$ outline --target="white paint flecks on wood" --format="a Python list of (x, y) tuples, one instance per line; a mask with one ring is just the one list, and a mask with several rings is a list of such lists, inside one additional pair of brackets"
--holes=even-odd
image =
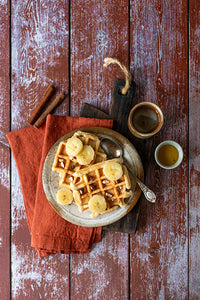
[[(104, 59), (106, 57), (118, 58), (122, 63), (128, 67), (129, 60), (128, 27), (128, 0), (123, 0), (119, 1), (116, 6), (116, 1), (98, 1), (94, 2), (81, 0), (77, 3), (72, 1), (71, 4), (71, 115), (78, 116), (80, 113), (81, 104), (85, 102), (89, 103), (108, 112), (114, 81), (117, 77), (124, 78), (124, 75), (120, 68), (115, 66), (103, 67)], [(75, 256), (71, 257), (71, 299), (103, 299), (105, 294), (108, 299), (127, 299), (129, 294), (128, 283), (128, 236), (122, 234), (106, 233), (102, 241), (96, 245), (90, 254), (82, 256)]]
[(101, 242), (93, 247), (92, 251), (88, 254), (77, 256), (71, 256), (71, 299), (102, 299), (106, 296), (106, 299), (121, 299), (123, 300), (128, 299), (128, 289), (129, 279), (127, 269), (129, 262), (128, 234), (112, 233), (106, 233)]
[(10, 183), (9, 174), (9, 148), (0, 145), (0, 267), (0, 298), (5, 299), (9, 299), (10, 279), (10, 198), (9, 187)]
[[(187, 297), (187, 291), (186, 287), (188, 270), (187, 260), (188, 256), (188, 245), (185, 241), (185, 235), (173, 237), (174, 235), (170, 228), (168, 228), (167, 224), (163, 222), (161, 226), (154, 225), (154, 230), (152, 230), (151, 226), (146, 226), (145, 232), (139, 231), (132, 237), (131, 250), (132, 251), (131, 258), (132, 271), (131, 272), (131, 291), (132, 299), (138, 299), (140, 294), (146, 294), (147, 299), (153, 299), (155, 295), (163, 295), (163, 298), (159, 298), (157, 299), (179, 298), (180, 294), (185, 300)], [(168, 235), (169, 236), (166, 242), (164, 237)], [(148, 285), (148, 289), (144, 288)]]
[(12, 270), (14, 275), (12, 282), (12, 293), (13, 299), (32, 299), (69, 299), (68, 291), (69, 289), (68, 284), (69, 280), (68, 275), (68, 259), (66, 255), (57, 255), (42, 259), (38, 259), (36, 252), (27, 245), (23, 246), (18, 243), (17, 247), (13, 242), (12, 247)]
[(199, 299), (200, 295), (200, 278), (199, 274), (200, 266), (200, 253), (199, 249), (200, 241), (200, 201), (199, 203), (200, 195), (200, 190), (199, 186), (200, 178), (200, 152), (199, 148), (200, 142), (200, 123), (199, 119), (200, 111), (200, 75), (199, 71), (200, 61), (199, 55), (200, 43), (200, 4), (198, 0), (190, 1), (189, 7), (190, 9), (190, 54), (189, 61), (190, 65), (189, 80), (189, 121), (190, 119), (189, 128), (189, 160), (190, 184), (189, 221), (190, 219), (189, 228), (190, 235), (189, 238), (189, 269), (190, 267), (189, 276), (189, 290), (191, 299)]
[[(59, 90), (66, 92), (68, 89), (68, 61), (66, 57), (68, 53), (68, 22), (65, 21), (68, 19), (68, 4), (66, 3), (43, 1), (14, 1), (12, 4), (12, 92), (14, 104), (12, 108), (12, 128), (16, 129), (27, 125), (26, 121), (48, 85), (53, 84), (57, 86)], [(63, 104), (62, 109), (62, 113), (66, 113), (66, 108)], [(24, 103), (26, 106), (26, 110), (22, 109)]]
[[(152, 142), (153, 142), (151, 159), (146, 171), (146, 183), (156, 192), (157, 200), (154, 206), (142, 199), (141, 214), (136, 235), (131, 237), (131, 299), (139, 299), (141, 295), (145, 295), (146, 299), (154, 299), (156, 294), (157, 299), (187, 298), (188, 292), (188, 194), (187, 187), (188, 183), (187, 146), (187, 87), (185, 83), (187, 76), (187, 8), (185, 3), (179, 2), (176, 7), (171, 3), (166, 3), (150, 1), (131, 1), (131, 65), (136, 83), (136, 101), (149, 101), (159, 104), (164, 114), (164, 125), (162, 129)], [(156, 165), (153, 155), (156, 145), (166, 139), (175, 140), (181, 144), (184, 150), (184, 160), (180, 167), (172, 171), (167, 172)]]
[(12, 219), (12, 234), (14, 234), (17, 229), (18, 231), (19, 225), (20, 227), (20, 222), (25, 220), (26, 221), (25, 209), (24, 206), (22, 193), (18, 173), (15, 162), (13, 156), (12, 158), (12, 176), (11, 180), (12, 186), (11, 188), (12, 192), (12, 205), (11, 209)]
[[(11, 17), (12, 27), (11, 34), (12, 72), (11, 76), (12, 80), (12, 94), (11, 129), (14, 130), (27, 126), (27, 121), (32, 111), (35, 107), (48, 84), (55, 84), (58, 90), (63, 92), (68, 90), (68, 1), (59, 2), (51, 1), (20, 1), (16, 0), (12, 2)], [(12, 248), (11, 256), (12, 260), (11, 270), (12, 274), (12, 295), (13, 299), (47, 299), (69, 299), (68, 271), (69, 259), (68, 255), (50, 256), (39, 260), (36, 250), (31, 248), (31, 239), (27, 224), (21, 188), (16, 166), (14, 160), (12, 160), (12, 234), (11, 238)], [(64, 102), (61, 107), (56, 111), (66, 115), (69, 106)]]
[(124, 78), (123, 72), (120, 71), (119, 68), (111, 66), (108, 68), (103, 68), (104, 58), (109, 57), (118, 58), (122, 63), (128, 67), (129, 60), (128, 59), (129, 51), (128, 46), (128, 1), (124, 0), (118, 1), (117, 6), (115, 1), (97, 1), (93, 2), (80, 0), (78, 5), (73, 1), (71, 5), (71, 97), (72, 101), (71, 114), (75, 116), (79, 115), (82, 102), (89, 103), (108, 112), (114, 81), (117, 77)]
[(9, 152), (8, 143), (6, 138), (5, 133), (9, 131), (10, 119), (10, 112), (9, 107), (10, 103), (9, 94), (9, 29), (9, 1), (5, 0), (2, 0), (0, 4), (0, 299), (10, 299), (10, 197), (9, 184), (10, 186), (9, 169), (10, 165), (9, 158)]
[[(12, 185), (12, 209), (11, 213), (12, 221), (12, 299), (68, 299), (70, 289), (71, 299), (168, 299), (187, 299), (189, 293), (190, 299), (198, 299), (200, 294), (199, 220), (200, 216), (199, 197), (199, 180), (200, 176), (199, 159), (199, 59), (200, 9), (198, 0), (184, 1), (117, 1), (59, 1), (27, 1), (12, 0), (10, 20), (13, 26), (9, 32), (9, 1), (2, 0), (0, 4), (0, 116), (0, 158), (0, 198), (1, 202), (0, 219), (0, 289), (4, 299), (10, 298), (9, 284), (10, 259), (9, 246), (10, 242), (9, 151), (5, 134), (9, 129), (10, 124), (9, 99), (9, 41), (11, 41), (11, 84), (11, 130), (27, 126), (26, 122), (31, 112), (40, 98), (47, 84), (55, 82), (60, 90), (68, 90), (69, 82), (69, 66), (71, 73), (71, 115), (79, 115), (81, 104), (86, 101), (108, 112), (114, 79), (124, 77), (115, 66), (103, 69), (103, 59), (108, 56), (117, 58), (128, 67), (130, 59), (131, 72), (136, 83), (135, 103), (145, 100), (159, 104), (164, 113), (165, 121), (163, 128), (155, 138), (144, 143), (135, 140), (136, 149), (147, 155), (150, 160), (146, 173), (146, 183), (155, 191), (158, 200), (154, 206), (146, 202), (143, 197), (137, 233), (131, 237), (129, 250), (129, 236), (117, 233), (106, 233), (101, 242), (95, 245), (91, 253), (71, 256), (71, 287), (69, 287), (69, 255), (57, 255), (39, 260), (35, 251), (30, 246), (30, 235), (26, 221), (20, 184), (15, 164), (12, 157), (11, 181)], [(180, 167), (167, 173), (156, 166), (152, 154), (149, 150), (152, 143), (152, 151), (160, 141), (171, 138), (183, 145), (184, 159)], [(64, 103), (55, 111), (60, 114), (68, 114), (68, 104)], [(69, 36), (69, 12), (71, 23)], [(189, 126), (189, 150), (188, 147), (188, 124)], [(189, 102), (189, 121), (188, 118), (188, 100)]]

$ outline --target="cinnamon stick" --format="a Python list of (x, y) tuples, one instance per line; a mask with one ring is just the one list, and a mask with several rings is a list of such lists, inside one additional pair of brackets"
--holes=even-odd
[(29, 119), (28, 118), (28, 122), (31, 126), (32, 125), (35, 123), (39, 116), (41, 112), (45, 105), (48, 101), (54, 92), (54, 88), (53, 87), (49, 85), (45, 91), (41, 99), (36, 107), (33, 111)]
[(59, 104), (64, 100), (65, 96), (63, 93), (60, 93), (54, 100), (46, 109), (37, 120), (33, 125), (36, 129), (37, 128), (43, 124), (48, 114), (52, 112), (58, 105)]

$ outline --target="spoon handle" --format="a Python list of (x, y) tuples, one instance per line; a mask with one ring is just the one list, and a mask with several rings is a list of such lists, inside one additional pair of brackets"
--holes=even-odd
[(145, 185), (135, 176), (135, 178), (140, 188), (144, 194), (145, 198), (150, 202), (155, 203), (156, 200), (156, 196), (152, 190), (151, 190)]
[(125, 164), (128, 170), (132, 175), (135, 179), (137, 183), (142, 191), (147, 201), (148, 200), (150, 202), (155, 203), (156, 201), (156, 197), (155, 193), (144, 184), (132, 171), (128, 166), (125, 162)]

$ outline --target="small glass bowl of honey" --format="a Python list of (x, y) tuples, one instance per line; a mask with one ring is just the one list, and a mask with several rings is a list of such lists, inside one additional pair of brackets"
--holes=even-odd
[(155, 152), (155, 159), (158, 165), (163, 168), (166, 169), (173, 169), (179, 166), (182, 161), (183, 157), (183, 152), (182, 148), (177, 142), (169, 140), (168, 140), (161, 143), (156, 147)]
[(156, 134), (162, 127), (163, 125), (164, 119), (163, 114), (160, 108), (155, 104), (151, 102), (140, 102), (133, 107), (130, 112), (128, 120), (128, 126), (131, 133), (138, 138), (143, 139), (149, 138)]

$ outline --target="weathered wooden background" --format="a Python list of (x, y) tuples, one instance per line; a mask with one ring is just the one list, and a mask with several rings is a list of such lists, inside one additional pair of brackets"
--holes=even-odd
[[(147, 0), (80, 0), (74, 1), (32, 0), (0, 0), (0, 154), (0, 299), (125, 299), (200, 299), (200, 235), (199, 231), (200, 213), (200, 152), (199, 148), (200, 138), (200, 79), (199, 75), (200, 57), (200, 0)], [(156, 192), (158, 200), (155, 205), (146, 202), (143, 197), (137, 233), (133, 235), (111, 232), (104, 233), (102, 241), (95, 245), (91, 253), (83, 255), (57, 255), (39, 259), (34, 249), (30, 248), (30, 236), (26, 221), (21, 190), (17, 170), (5, 136), (6, 132), (27, 126), (27, 120), (46, 86), (50, 83), (56, 83), (60, 91), (68, 92), (67, 100), (56, 110), (55, 114), (78, 116), (83, 102), (88, 102), (108, 112), (114, 79), (123, 75), (115, 65), (106, 69), (103, 66), (103, 59), (108, 56), (117, 58), (129, 68), (136, 84), (135, 103), (146, 100), (159, 104), (165, 114), (165, 123), (163, 129), (150, 141), (141, 142), (136, 139), (134, 144), (145, 162), (147, 155), (150, 162), (146, 169), (146, 183)], [(184, 160), (179, 168), (169, 171), (160, 169), (155, 163), (152, 152), (148, 153), (150, 142), (153, 150), (159, 142), (166, 139), (176, 140), (182, 145), (184, 152)]]

